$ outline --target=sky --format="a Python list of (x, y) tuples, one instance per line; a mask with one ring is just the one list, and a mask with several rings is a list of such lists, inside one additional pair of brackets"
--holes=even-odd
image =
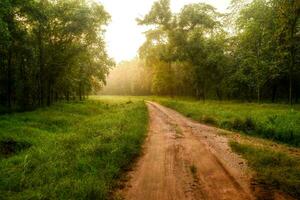
[[(117, 62), (125, 60), (129, 60), (137, 56), (139, 47), (142, 45), (145, 40), (143, 33), (147, 28), (145, 27), (138, 26), (136, 22), (136, 18), (141, 17), (148, 13), (151, 7), (155, 0), (98, 0), (105, 8), (105, 10), (109, 12), (112, 18), (110, 23), (106, 29), (105, 38), (107, 46), (107, 50), (110, 56)], [(191, 3), (197, 3), (202, 2), (207, 3), (212, 5), (218, 9), (218, 11), (224, 12), (229, 5), (231, 0), (171, 0), (171, 8), (173, 12), (178, 12), (185, 5)]]

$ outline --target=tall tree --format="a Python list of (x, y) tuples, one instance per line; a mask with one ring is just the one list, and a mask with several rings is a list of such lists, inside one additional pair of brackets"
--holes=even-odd
[(103, 37), (104, 27), (108, 22), (110, 18), (109, 14), (105, 11), (102, 5), (91, 1), (81, 0), (44, 0), (36, 1), (6, 0), (1, 2), (0, 17), (1, 35), (0, 58), (1, 56), (0, 68), (1, 72), (0, 79), (0, 94), (1, 100), (0, 105), (6, 105), (10, 108), (12, 107), (25, 110), (39, 106), (50, 105), (57, 100), (65, 98), (70, 100), (70, 97), (82, 99), (92, 90), (92, 81), (104, 82), (110, 67), (114, 65), (113, 61), (107, 55)]

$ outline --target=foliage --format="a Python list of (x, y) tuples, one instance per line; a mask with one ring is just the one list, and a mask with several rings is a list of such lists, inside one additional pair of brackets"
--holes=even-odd
[(179, 13), (171, 13), (170, 2), (166, 0), (158, 0), (144, 17), (138, 20), (138, 24), (150, 27), (145, 34), (147, 39), (140, 49), (140, 58), (145, 62), (145, 66), (153, 70), (148, 78), (152, 84), (152, 94), (163, 95), (187, 95), (205, 99), (240, 99), (250, 101), (257, 100), (257, 102), (264, 100), (288, 99), (289, 103), (298, 102), (300, 94), (300, 55), (299, 51), (300, 45), (300, 8), (299, 1), (281, 0), (251, 0), (238, 0), (232, 1), (230, 13), (226, 14), (218, 13), (215, 8), (210, 5), (202, 3), (189, 4), (183, 7)]
[(61, 99), (69, 99), (77, 97), (81, 99), (90, 92), (95, 82), (104, 83), (110, 67), (113, 63), (106, 53), (103, 37), (103, 26), (107, 24), (110, 18), (109, 14), (104, 10), (103, 6), (92, 1), (80, 0), (44, 0), (36, 1), (32, 0), (24, 1), (6, 0), (1, 2), (0, 17), (1, 36), (0, 34), (0, 105), (6, 106), (9, 109), (18, 109), (25, 110), (34, 108), (40, 106), (49, 105)]
[[(31, 112), (4, 115), (0, 117), (0, 187), (1, 199), (107, 199), (110, 195), (111, 190), (116, 186), (116, 180), (122, 171), (128, 167), (139, 153), (147, 128), (147, 110), (142, 100), (115, 97), (111, 98), (89, 100), (84, 102), (62, 103), (55, 104), (48, 108), (44, 108)], [(7, 149), (16, 149), (7, 154)]]

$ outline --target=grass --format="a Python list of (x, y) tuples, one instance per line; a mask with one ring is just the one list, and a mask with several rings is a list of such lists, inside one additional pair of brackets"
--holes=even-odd
[(248, 145), (240, 144), (236, 142), (231, 142), (231, 146), (234, 151), (240, 154), (247, 160), (250, 167), (256, 171), (257, 182), (271, 186), (276, 189), (281, 190), (297, 198), (300, 196), (300, 161), (299, 157), (294, 157), (282, 152), (275, 151), (270, 149), (264, 148), (263, 147), (259, 148)]
[(107, 199), (115, 186), (117, 179), (139, 153), (147, 128), (147, 108), (142, 100), (119, 97), (107, 98), (89, 100), (84, 102), (60, 103), (48, 108), (40, 109), (32, 112), (9, 114), (0, 116), (0, 199)]
[(237, 131), (245, 133), (249, 135), (261, 137), (298, 147), (300, 147), (300, 106), (298, 105), (291, 108), (290, 106), (278, 104), (266, 104), (244, 103), (230, 102), (208, 101), (204, 102), (191, 99), (173, 99), (169, 98), (153, 97), (152, 99), (183, 114), (188, 117), (200, 122), (216, 126), (224, 129)]

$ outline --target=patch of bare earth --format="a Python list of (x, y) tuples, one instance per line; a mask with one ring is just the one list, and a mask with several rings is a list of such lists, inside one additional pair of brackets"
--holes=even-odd
[[(261, 198), (263, 199), (269, 195), (263, 193), (264, 191), (256, 191), (258, 193), (262, 193), (260, 197), (254, 194), (256, 188), (251, 187), (251, 174), (247, 167), (246, 162), (239, 156), (231, 151), (229, 146), (227, 137), (219, 134), (219, 129), (197, 123), (183, 116), (175, 111), (152, 102), (147, 103), (150, 116), (149, 132), (144, 147), (143, 154), (137, 162), (134, 168), (128, 175), (128, 180), (122, 190), (117, 193), (125, 199), (132, 200), (194, 200), (198, 199), (211, 200), (242, 200)], [(283, 196), (273, 195), (273, 199), (281, 199)]]

